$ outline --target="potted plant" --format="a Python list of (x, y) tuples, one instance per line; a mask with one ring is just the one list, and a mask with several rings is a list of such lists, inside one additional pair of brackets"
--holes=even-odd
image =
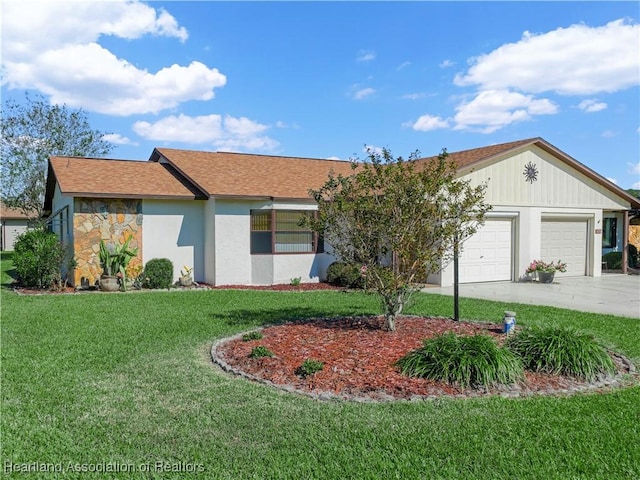
[(526, 270), (526, 274), (534, 274), (537, 276), (539, 283), (551, 283), (553, 282), (556, 271), (566, 272), (567, 265), (559, 260), (556, 262), (545, 262), (541, 260), (533, 260)]
[(188, 287), (192, 286), (193, 282), (192, 274), (193, 268), (186, 265), (184, 265), (182, 270), (180, 272), (181, 275), (179, 281), (180, 285), (184, 287)]
[(129, 243), (132, 237), (130, 235), (123, 244), (109, 247), (102, 239), (101, 241), (99, 255), (101, 265), (103, 269), (103, 273), (100, 279), (100, 289), (104, 291), (116, 291), (120, 289), (126, 290), (126, 269), (131, 259), (137, 255), (138, 249), (129, 249)]

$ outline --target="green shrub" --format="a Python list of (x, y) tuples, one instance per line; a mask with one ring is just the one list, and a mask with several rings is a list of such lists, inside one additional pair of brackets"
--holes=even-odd
[(595, 379), (600, 373), (615, 373), (615, 367), (611, 358), (603, 347), (597, 343), (591, 335), (581, 334), (572, 329), (553, 326), (549, 327), (534, 327), (522, 330), (512, 337), (507, 343), (507, 347), (522, 359), (524, 367), (529, 370), (534, 371), (573, 376), (591, 380)]
[(348, 288), (361, 289), (365, 289), (365, 278), (361, 272), (362, 264), (355, 264), (338, 261), (331, 264), (327, 269), (327, 283), (338, 286)]
[(173, 282), (173, 264), (169, 259), (164, 258), (152, 259), (147, 262), (144, 269), (144, 287), (153, 288), (157, 289), (162, 288), (170, 288)]
[(259, 340), (263, 338), (263, 334), (259, 331), (254, 331), (243, 334), (242, 339), (244, 342), (255, 340)]
[(273, 352), (271, 350), (264, 346), (260, 345), (253, 348), (249, 355), (250, 358), (269, 357), (273, 357), (275, 356)]
[(602, 256), (603, 262), (606, 262), (608, 269), (612, 269), (616, 270), (622, 268), (622, 252), (610, 252)]
[(630, 243), (627, 245), (628, 253), (628, 266), (632, 268), (637, 268), (640, 261), (638, 254), (639, 253), (637, 247)]
[(306, 359), (295, 371), (296, 375), (300, 376), (305, 377), (312, 375), (319, 371), (323, 370), (324, 366), (323, 362), (317, 360), (311, 359)]
[(61, 282), (61, 272), (65, 262), (66, 250), (53, 232), (40, 229), (33, 229), (25, 232), (17, 237), (14, 247), (14, 254), (13, 258), (16, 274), (21, 285), (30, 288), (42, 288), (51, 287), (56, 281)]
[(505, 348), (498, 346), (494, 340), (487, 335), (459, 336), (452, 332), (425, 340), (422, 347), (412, 351), (395, 363), (405, 375), (456, 384), (465, 387), (469, 386), (477, 387), (482, 385), (486, 387), (493, 384), (512, 384), (523, 378), (523, 367), (519, 359), (511, 352)]

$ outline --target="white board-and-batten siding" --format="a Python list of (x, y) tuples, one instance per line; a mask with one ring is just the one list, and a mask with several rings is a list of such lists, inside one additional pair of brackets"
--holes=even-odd
[[(566, 163), (537, 147), (532, 146), (526, 150), (506, 158), (498, 158), (493, 162), (479, 169), (470, 171), (462, 170), (462, 178), (471, 181), (471, 185), (487, 184), (485, 201), (493, 205), (510, 205), (569, 208), (628, 209), (630, 204), (617, 197), (612, 192)], [(525, 167), (530, 161), (538, 171), (536, 180), (528, 183), (524, 174)]]

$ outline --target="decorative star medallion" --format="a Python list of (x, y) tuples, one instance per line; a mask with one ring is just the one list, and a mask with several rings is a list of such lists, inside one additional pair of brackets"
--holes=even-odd
[(537, 180), (538, 171), (536, 165), (531, 162), (528, 162), (525, 166), (524, 172), (523, 173), (527, 182), (532, 183)]

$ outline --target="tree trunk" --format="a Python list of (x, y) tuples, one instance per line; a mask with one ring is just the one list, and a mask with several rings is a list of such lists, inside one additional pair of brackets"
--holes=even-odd
[(392, 301), (387, 303), (386, 305), (385, 320), (384, 329), (388, 331), (395, 331), (396, 327), (395, 324), (396, 317), (400, 314), (403, 308), (403, 301), (402, 294), (398, 294)]
[(393, 314), (389, 313), (385, 314), (385, 320), (384, 329), (387, 331), (395, 331), (395, 315)]

